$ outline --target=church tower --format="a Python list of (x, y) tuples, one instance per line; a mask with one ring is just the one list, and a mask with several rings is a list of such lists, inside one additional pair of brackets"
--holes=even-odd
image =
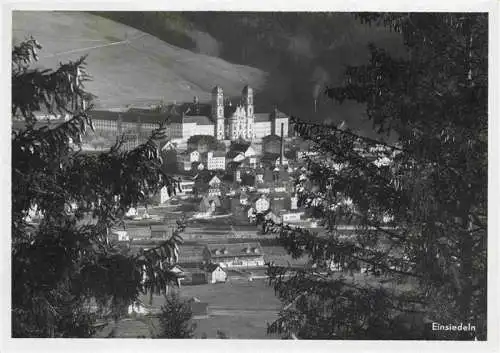
[(246, 139), (252, 140), (255, 134), (254, 131), (254, 110), (253, 93), (253, 89), (246, 84), (242, 92), (242, 101), (244, 110), (246, 117), (246, 121), (245, 132), (244, 134)]
[(247, 85), (243, 88), (242, 95), (242, 102), (245, 109), (246, 115), (250, 117), (254, 115), (253, 91), (253, 89)]
[(225, 138), (224, 119), (224, 106), (223, 91), (221, 87), (215, 86), (212, 92), (212, 118), (215, 119), (215, 136), (217, 140), (222, 140)]

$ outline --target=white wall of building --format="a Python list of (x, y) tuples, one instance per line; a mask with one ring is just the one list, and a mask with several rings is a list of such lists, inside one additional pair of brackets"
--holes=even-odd
[(288, 119), (286, 118), (277, 118), (275, 121), (275, 127), (276, 131), (274, 132), (276, 136), (281, 136), (281, 124), (283, 124), (283, 132), (285, 137), (289, 136), (288, 135)]
[(264, 261), (263, 257), (252, 257), (248, 258), (242, 257), (237, 257), (233, 258), (224, 258), (216, 260), (219, 265), (223, 268), (234, 268), (255, 267), (259, 267), (264, 266)]
[(207, 169), (210, 170), (224, 170), (225, 168), (225, 157), (213, 157), (209, 155), (209, 156), (207, 159)]
[(266, 136), (271, 135), (272, 131), (271, 128), (271, 124), (270, 120), (265, 122), (256, 122), (254, 125), (255, 137), (259, 139), (261, 139)]
[(303, 212), (289, 212), (291, 213), (286, 213), (282, 214), (282, 222), (288, 222), (299, 221), (304, 214)]
[(205, 135), (214, 136), (215, 126), (213, 125), (196, 125), (195, 132), (196, 132), (195, 135)]
[(195, 123), (183, 123), (182, 126), (182, 138), (186, 140), (187, 140), (192, 136), (197, 135), (197, 129), (198, 125)]

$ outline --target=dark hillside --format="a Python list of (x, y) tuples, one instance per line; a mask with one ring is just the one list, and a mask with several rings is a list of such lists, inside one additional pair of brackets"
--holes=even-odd
[(370, 126), (363, 117), (363, 108), (354, 103), (346, 103), (339, 106), (321, 96), (321, 89), (328, 84), (340, 84), (345, 66), (359, 64), (367, 61), (368, 55), (367, 44), (372, 42), (395, 53), (400, 52), (402, 47), (399, 36), (379, 27), (369, 27), (361, 24), (349, 13), (313, 13), (283, 12), (279, 13), (217, 12), (180, 12), (100, 13), (100, 15), (142, 30), (183, 48), (216, 56), (233, 63), (256, 67), (269, 73), (265, 87), (256, 93), (256, 111), (266, 111), (276, 105), (283, 111), (311, 120), (328, 121), (346, 120), (352, 128), (360, 128), (369, 134)]

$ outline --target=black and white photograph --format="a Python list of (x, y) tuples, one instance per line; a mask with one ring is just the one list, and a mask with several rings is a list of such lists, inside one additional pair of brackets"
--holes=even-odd
[(488, 295), (488, 281), (499, 274), (489, 264), (488, 216), (491, 127), (492, 48), (491, 13), (487, 11), (386, 11), (230, 10), (162, 10), (91, 6), (89, 10), (14, 9), (9, 12), (8, 55), (2, 66), (8, 86), (6, 133), (10, 133), (8, 187), (10, 238), (5, 238), (8, 293), (4, 335), (14, 344), (22, 338), (85, 339), (92, 342), (110, 342), (103, 339), (190, 339), (219, 344), (224, 340), (263, 340), (272, 344), (300, 341), (408, 341), (413, 350), (423, 341), (469, 341), (469, 351), (498, 341)]

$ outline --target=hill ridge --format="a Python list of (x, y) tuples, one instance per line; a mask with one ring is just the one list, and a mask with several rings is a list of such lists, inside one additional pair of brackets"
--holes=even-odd
[(266, 73), (262, 70), (247, 66), (230, 63), (222, 59), (180, 48), (134, 28), (86, 12), (65, 12), (15, 11), (13, 15), (13, 38), (15, 43), (31, 35), (37, 39), (43, 46), (37, 66), (55, 68), (58, 63), (76, 59), (88, 53), (87, 64), (88, 70), (93, 80), (87, 83), (87, 89), (97, 96), (96, 108), (103, 109), (122, 108), (127, 106), (140, 107), (147, 107), (162, 101), (167, 103), (192, 101), (194, 96), (205, 102), (210, 100), (212, 87), (219, 84), (229, 96), (239, 96), (241, 91), (246, 84), (253, 86), (257, 91), (265, 85)]

